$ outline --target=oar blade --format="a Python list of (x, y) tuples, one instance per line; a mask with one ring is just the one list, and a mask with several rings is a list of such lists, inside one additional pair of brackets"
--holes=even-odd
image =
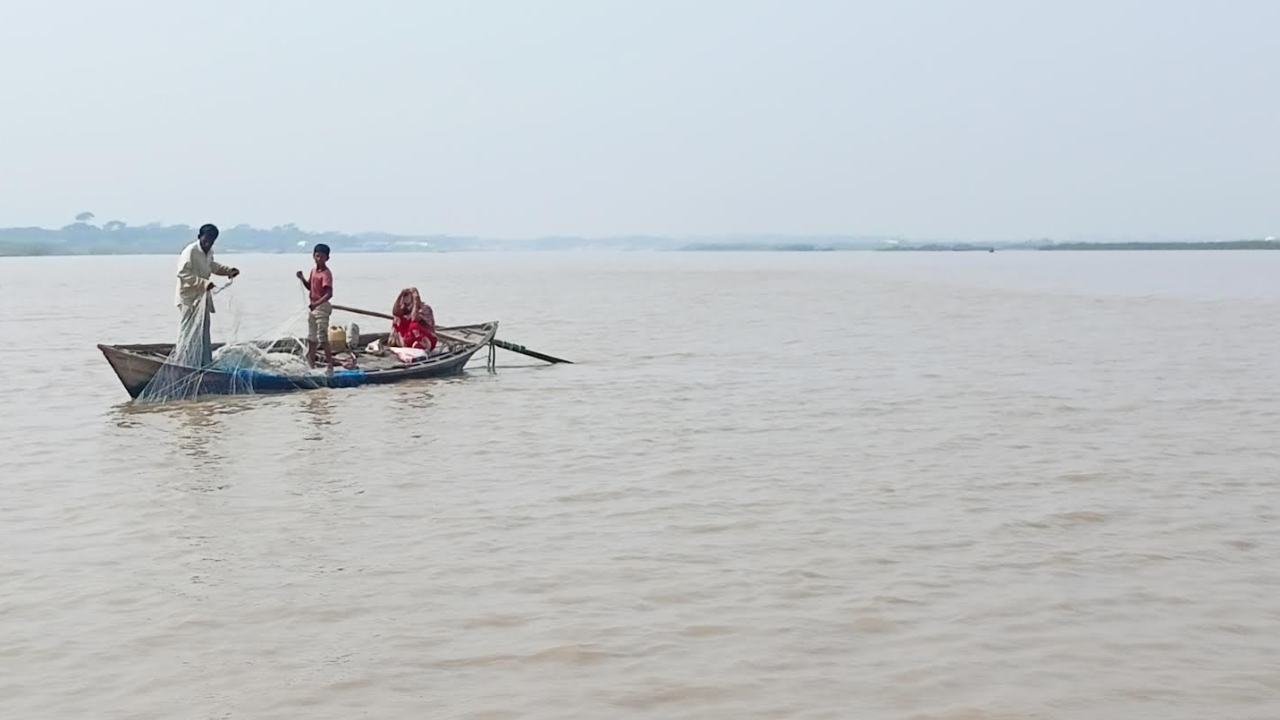
[(553, 364), (573, 364), (571, 361), (530, 350), (521, 345), (501, 340), (495, 338), (492, 342), (496, 346), (507, 350), (513, 352), (531, 357)]

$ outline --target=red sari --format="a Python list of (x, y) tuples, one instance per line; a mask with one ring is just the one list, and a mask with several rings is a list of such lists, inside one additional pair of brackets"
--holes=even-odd
[(429, 352), (434, 350), (438, 341), (435, 331), (434, 315), (432, 309), (422, 301), (416, 288), (409, 288), (402, 291), (393, 308), (393, 334), (399, 336), (402, 346), (421, 349)]
[(429, 326), (421, 322), (405, 317), (400, 317), (393, 322), (393, 330), (400, 338), (403, 343), (402, 347), (411, 347), (431, 351), (435, 349), (438, 339), (434, 334)]

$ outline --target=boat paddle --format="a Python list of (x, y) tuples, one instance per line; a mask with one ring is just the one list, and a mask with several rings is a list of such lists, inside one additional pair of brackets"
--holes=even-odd
[[(515, 353), (521, 354), (538, 359), (551, 364), (574, 364), (570, 361), (530, 350), (521, 345), (500, 340), (495, 338), (491, 341), (493, 345)], [(396, 320), (393, 316), (388, 314), (335, 304), (331, 304), (332, 309), (389, 320)], [(460, 338), (452, 337), (444, 333), (436, 332), (439, 337), (457, 342), (463, 342)]]

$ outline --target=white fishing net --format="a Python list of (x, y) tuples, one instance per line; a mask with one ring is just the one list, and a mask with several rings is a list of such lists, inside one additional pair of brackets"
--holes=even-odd
[[(326, 371), (310, 367), (305, 357), (306, 341), (290, 334), (303, 315), (301, 311), (293, 313), (264, 339), (233, 340), (215, 350), (211, 349), (209, 304), (212, 298), (206, 292), (194, 307), (182, 309), (178, 337), (172, 350), (137, 399), (141, 403), (160, 403), (193, 399), (208, 395), (246, 395), (264, 391), (276, 391), (322, 386)], [(238, 312), (232, 321), (234, 335), (239, 332)]]

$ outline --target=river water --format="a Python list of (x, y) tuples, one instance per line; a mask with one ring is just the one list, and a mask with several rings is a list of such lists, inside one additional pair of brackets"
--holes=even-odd
[[(336, 301), (386, 311), (400, 286), (417, 284), (444, 325), (500, 319), (500, 337), (579, 362), (552, 367), (503, 353), (495, 375), (478, 362), (460, 379), (138, 408), (130, 403), (94, 343), (167, 341), (173, 334), (172, 257), (0, 259), (0, 448), (0, 718), (614, 718), (1280, 718), (1280, 332), (1280, 253), (1011, 253), (334, 255)], [(222, 255), (245, 274), (218, 298), (215, 340), (302, 330), (302, 295), (292, 275), (309, 257)]]

